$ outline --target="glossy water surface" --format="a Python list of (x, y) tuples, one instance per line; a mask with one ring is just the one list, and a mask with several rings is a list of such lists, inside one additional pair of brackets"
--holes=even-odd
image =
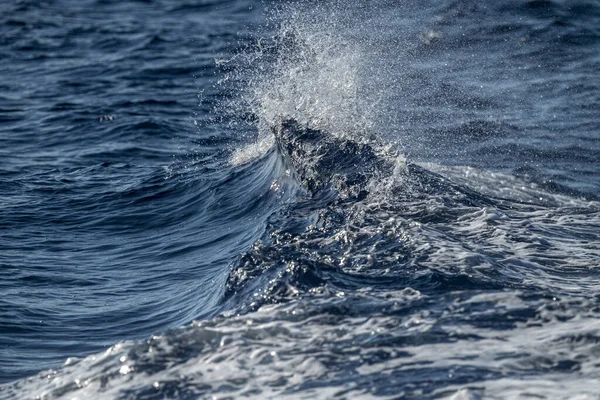
[(596, 1), (521, 1), (365, 2), (337, 0), (322, 2), (47, 0), (10, 0), (0, 6), (0, 398), (113, 398), (117, 399), (274, 398), (599, 398), (600, 294), (600, 3)]

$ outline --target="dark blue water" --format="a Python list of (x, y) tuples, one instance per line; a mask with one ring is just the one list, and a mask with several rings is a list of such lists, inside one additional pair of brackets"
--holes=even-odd
[(600, 399), (600, 89), (600, 1), (402, 2), (337, 0), (322, 2), (48, 0), (43, 2), (10, 0), (0, 6), (0, 399), (41, 398), (188, 399), (205, 398), (498, 398)]

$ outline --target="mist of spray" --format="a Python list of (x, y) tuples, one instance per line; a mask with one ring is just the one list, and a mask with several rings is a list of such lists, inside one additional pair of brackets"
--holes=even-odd
[(235, 93), (227, 106), (234, 115), (251, 115), (251, 122), (259, 134), (253, 143), (236, 151), (231, 161), (235, 164), (244, 163), (262, 154), (273, 145), (273, 137), (269, 129), (283, 119), (292, 118), (309, 127), (322, 130), (338, 137), (362, 141), (381, 133), (383, 105), (389, 93), (381, 80), (388, 72), (382, 67), (380, 50), (365, 32), (371, 32), (371, 28), (356, 22), (363, 22), (368, 25), (367, 15), (374, 15), (373, 10), (351, 5), (346, 1), (335, 1), (324, 3), (293, 3), (280, 6), (268, 11), (267, 24), (253, 46), (235, 57), (233, 72), (226, 74), (224, 81), (239, 82)]

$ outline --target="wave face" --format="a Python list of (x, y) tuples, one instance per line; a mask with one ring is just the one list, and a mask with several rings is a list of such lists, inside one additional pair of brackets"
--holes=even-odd
[(363, 2), (343, 0), (254, 4), (249, 1), (114, 2), (57, 0), (46, 2), (20, 2), (0, 5), (0, 49), (4, 78), (0, 106), (1, 202), (0, 399), (390, 398), (480, 399), (495, 398), (597, 399), (600, 347), (600, 205), (597, 58), (600, 20), (599, 4), (584, 1), (474, 2)]

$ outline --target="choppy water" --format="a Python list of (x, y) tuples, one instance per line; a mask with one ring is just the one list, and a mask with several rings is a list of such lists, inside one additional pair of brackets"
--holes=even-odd
[(497, 398), (600, 399), (600, 80), (600, 1), (403, 2), (334, 0), (325, 2), (13, 0), (0, 6), (0, 399), (43, 398), (186, 399), (207, 398)]

